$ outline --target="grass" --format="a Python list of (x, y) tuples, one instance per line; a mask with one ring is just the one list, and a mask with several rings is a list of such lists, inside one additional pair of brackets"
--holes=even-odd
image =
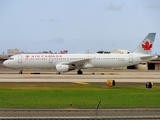
[(146, 89), (145, 86), (116, 86), (112, 87), (102, 86), (90, 84), (85, 85), (75, 84), (0, 84), (0, 108), (69, 108), (71, 103), (72, 104), (72, 108), (96, 108), (97, 105), (99, 101), (101, 101), (100, 108), (122, 107), (160, 107), (160, 86), (155, 86), (155, 85), (150, 89)]

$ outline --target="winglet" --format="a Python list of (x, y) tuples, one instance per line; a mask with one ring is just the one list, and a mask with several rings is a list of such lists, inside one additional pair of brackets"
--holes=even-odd
[(133, 50), (133, 53), (137, 53), (146, 54), (151, 54), (151, 53), (153, 46), (154, 41), (156, 34), (157, 33), (149, 33), (147, 36), (135, 50), (134, 52)]

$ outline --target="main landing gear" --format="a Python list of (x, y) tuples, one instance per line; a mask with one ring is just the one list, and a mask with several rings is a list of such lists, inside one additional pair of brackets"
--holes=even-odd
[(21, 68), (19, 74), (23, 74), (22, 70)]
[(78, 70), (77, 73), (78, 74), (80, 75), (84, 73), (83, 72), (82, 70)]

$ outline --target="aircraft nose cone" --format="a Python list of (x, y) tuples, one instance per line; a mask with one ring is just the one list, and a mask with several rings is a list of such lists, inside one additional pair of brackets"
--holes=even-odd
[(7, 67), (9, 64), (9, 62), (8, 61), (4, 61), (3, 64), (3, 65)]

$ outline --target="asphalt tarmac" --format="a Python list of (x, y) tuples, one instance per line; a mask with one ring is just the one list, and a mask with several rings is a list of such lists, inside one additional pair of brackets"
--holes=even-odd
[(47, 120), (51, 119), (62, 120), (66, 119), (68, 120), (73, 119), (73, 120), (77, 119), (82, 120), (82, 119), (89, 120), (97, 119), (104, 120), (119, 120), (130, 119), (135, 120), (133, 119), (139, 120), (139, 119), (143, 120), (148, 119), (153, 119), (151, 120), (159, 119), (160, 117), (159, 112), (160, 114), (160, 109), (158, 108), (130, 108), (128, 109), (125, 108), (121, 109), (97, 109), (99, 110), (93, 109), (0, 109), (0, 119), (22, 119), (28, 119), (26, 120), (32, 119), (30, 120), (37, 119), (47, 119)]
[(76, 72), (70, 72), (59, 74), (56, 73), (58, 72), (52, 71), (47, 72), (47, 70), (40, 70), (37, 72), (36, 70), (36, 72), (32, 70), (26, 72), (22, 72), (25, 74), (18, 74), (18, 70), (4, 70), (0, 69), (0, 82), (3, 83), (14, 83), (12, 82), (22, 83), (26, 82), (30, 83), (35, 82), (42, 83), (46, 82), (45, 83), (49, 82), (50, 83), (101, 83), (105, 82), (104, 83), (108, 80), (115, 80), (116, 83), (120, 83), (137, 84), (149, 82), (153, 82), (155, 84), (160, 84), (160, 72), (158, 71), (152, 71), (128, 70), (119, 70), (113, 71), (115, 70), (109, 71), (98, 71), (97, 69), (95, 73), (92, 69), (92, 71), (85, 71), (83, 75), (77, 75)]

